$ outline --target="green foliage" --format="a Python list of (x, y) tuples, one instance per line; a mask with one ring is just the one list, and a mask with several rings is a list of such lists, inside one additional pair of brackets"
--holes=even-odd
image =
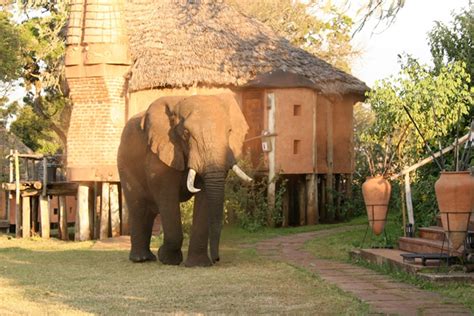
[[(275, 197), (275, 206), (271, 207), (267, 200), (268, 178), (264, 177), (254, 181), (249, 185), (244, 184), (241, 179), (230, 171), (226, 182), (225, 201), (226, 222), (237, 222), (240, 226), (248, 231), (255, 231), (263, 227), (269, 226), (276, 226), (281, 225), (282, 219), (282, 204), (283, 196), (286, 190), (286, 182), (277, 177), (273, 180), (277, 186)], [(241, 168), (248, 174), (255, 179), (255, 174), (253, 174), (248, 161), (243, 161)]]
[(351, 61), (359, 54), (350, 44), (351, 37), (350, 33), (353, 25), (352, 19), (330, 1), (325, 0), (304, 2), (288, 0), (258, 1), (246, 0), (242, 1), (232, 0), (226, 0), (230, 5), (234, 6), (240, 11), (262, 22), (295, 45), (326, 61), (339, 68), (349, 72)]

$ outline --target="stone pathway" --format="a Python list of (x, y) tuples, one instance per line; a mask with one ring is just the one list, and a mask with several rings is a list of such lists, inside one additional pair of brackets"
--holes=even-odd
[(438, 294), (423, 290), (408, 284), (397, 282), (388, 277), (371, 270), (349, 264), (316, 258), (303, 248), (304, 242), (348, 230), (348, 226), (335, 229), (304, 233), (286, 236), (282, 236), (259, 242), (256, 246), (258, 253), (273, 260), (280, 260), (316, 273), (323, 279), (350, 293), (369, 304), (375, 313), (407, 315), (472, 315), (468, 309), (461, 305), (457, 305), (449, 299)]

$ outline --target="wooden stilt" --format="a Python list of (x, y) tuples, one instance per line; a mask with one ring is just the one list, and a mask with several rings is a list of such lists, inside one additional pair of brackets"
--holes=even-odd
[(39, 196), (32, 196), (30, 201), (31, 205), (31, 233), (33, 236), (37, 234), (38, 233), (39, 223), (38, 219), (39, 207)]
[[(275, 146), (276, 146), (275, 138), (271, 137), (270, 141), (271, 145), (271, 150), (268, 154), (268, 166), (269, 170), (268, 175), (268, 180), (267, 199), (268, 207), (267, 222), (269, 226), (274, 227), (275, 225), (272, 214), (275, 208), (275, 200), (276, 186), (275, 182), (276, 170), (276, 160), (275, 156), (276, 150)], [(267, 93), (268, 119), (268, 130), (270, 134), (274, 134), (276, 129), (276, 99), (274, 93)]]
[(77, 194), (77, 211), (79, 215), (79, 240), (81, 241), (90, 240), (91, 236), (90, 229), (89, 206), (89, 197), (88, 199), (89, 191), (89, 187), (84, 184), (79, 184)]
[(119, 195), (118, 184), (113, 183), (115, 184), (110, 184), (110, 207), (111, 227), (111, 231), (112, 237), (116, 237), (120, 236), (120, 218), (119, 199)]
[(290, 196), (289, 189), (290, 191), (289, 185), (289, 181), (287, 184), (287, 187), (282, 197), (282, 218), (283, 216), (282, 223), (282, 227), (288, 227), (289, 225), (289, 212)]
[(110, 208), (109, 199), (109, 183), (105, 182), (103, 183), (102, 184), (102, 196), (100, 224), (100, 239), (107, 239), (109, 236), (109, 212)]
[(320, 217), (321, 220), (326, 221), (328, 217), (327, 214), (327, 196), (326, 183), (326, 179), (327, 175), (321, 175), (320, 177), (321, 183), (321, 187), (320, 191), (321, 193), (320, 212), (321, 216)]
[(19, 162), (18, 151), (15, 151), (14, 156), (15, 181), (15, 193), (16, 205), (15, 214), (16, 218), (15, 222), (16, 230), (16, 237), (19, 238), (22, 236), (22, 210), (21, 206), (20, 185), (20, 177)]
[(306, 223), (306, 199), (305, 184), (305, 180), (300, 178), (297, 183), (298, 187), (297, 189), (298, 195), (299, 216), (299, 222), (300, 226), (304, 226)]
[(24, 238), (28, 238), (32, 235), (30, 235), (31, 231), (31, 214), (30, 197), (28, 196), (24, 196), (26, 197), (22, 197), (22, 237)]
[(335, 190), (336, 194), (335, 209), (335, 218), (337, 221), (342, 220), (341, 212), (342, 204), (343, 188), (342, 183), (343, 179), (341, 174), (336, 174), (335, 177)]
[(58, 197), (59, 219), (59, 231), (60, 239), (63, 240), (69, 240), (69, 237), (67, 219), (66, 200), (66, 196), (60, 196)]
[[(352, 199), (352, 189), (353, 175), (351, 174), (346, 174), (345, 189), (345, 200), (347, 201), (351, 201)], [(351, 218), (354, 210), (352, 208), (352, 203), (348, 203), (347, 205), (349, 206), (347, 217), (350, 218)]]
[(334, 201), (333, 190), (334, 186), (333, 169), (334, 163), (333, 158), (334, 154), (333, 149), (334, 148), (333, 143), (333, 110), (334, 102), (331, 102), (331, 106), (328, 108), (327, 115), (326, 120), (327, 118), (327, 163), (328, 169), (326, 181), (326, 189), (327, 201), (326, 199), (327, 207), (327, 220), (332, 221), (334, 218)]
[(122, 235), (130, 235), (129, 224), (129, 211), (126, 199), (122, 189), (121, 190), (121, 200), (122, 220), (121, 224), (122, 224), (121, 230)]
[(310, 174), (306, 176), (306, 182), (307, 204), (307, 225), (315, 225), (318, 221), (318, 210), (317, 199), (318, 201), (317, 194), (318, 196), (317, 187), (317, 180), (315, 174)]
[(93, 238), (95, 239), (99, 239), (100, 235), (100, 219), (101, 203), (100, 192), (99, 183), (95, 182), (94, 185), (94, 224), (93, 228), (94, 234)]
[(40, 210), (41, 224), (41, 237), (45, 239), (49, 239), (50, 237), (50, 222), (49, 209), (49, 205), (50, 205), (48, 196), (40, 196), (39, 206)]

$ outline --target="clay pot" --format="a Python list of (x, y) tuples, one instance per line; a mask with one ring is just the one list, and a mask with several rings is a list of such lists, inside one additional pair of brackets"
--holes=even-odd
[(435, 192), (441, 216), (441, 221), (446, 235), (451, 244), (452, 248), (457, 250), (464, 242), (468, 228), (470, 215), (474, 208), (474, 177), (470, 175), (469, 171), (463, 172), (442, 172), (440, 177), (435, 184)]
[(373, 177), (368, 177), (366, 181), (363, 183), (362, 188), (363, 195), (366, 206), (368, 217), (370, 227), (375, 235), (380, 235), (383, 231), (386, 221), (389, 199), (390, 201), (391, 187), (389, 181), (380, 176)]

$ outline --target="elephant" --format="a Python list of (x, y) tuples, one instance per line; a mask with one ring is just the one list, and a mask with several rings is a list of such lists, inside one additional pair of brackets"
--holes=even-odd
[(179, 204), (195, 196), (190, 240), (185, 267), (210, 266), (219, 261), (219, 244), (223, 221), (224, 187), (227, 173), (231, 169), (246, 182), (253, 181), (236, 165), (236, 160), (241, 153), (248, 126), (239, 106), (232, 95), (215, 95), (211, 96), (195, 95), (186, 97), (182, 96), (161, 97), (152, 103), (147, 110), (129, 119), (122, 132), (117, 159), (119, 174), (129, 212), (131, 247), (129, 258), (132, 262), (156, 261), (156, 256), (150, 251), (150, 242), (154, 218), (160, 213), (164, 236), (164, 240), (158, 251), (158, 258), (163, 264), (178, 265), (183, 261), (182, 251), (183, 235)]

